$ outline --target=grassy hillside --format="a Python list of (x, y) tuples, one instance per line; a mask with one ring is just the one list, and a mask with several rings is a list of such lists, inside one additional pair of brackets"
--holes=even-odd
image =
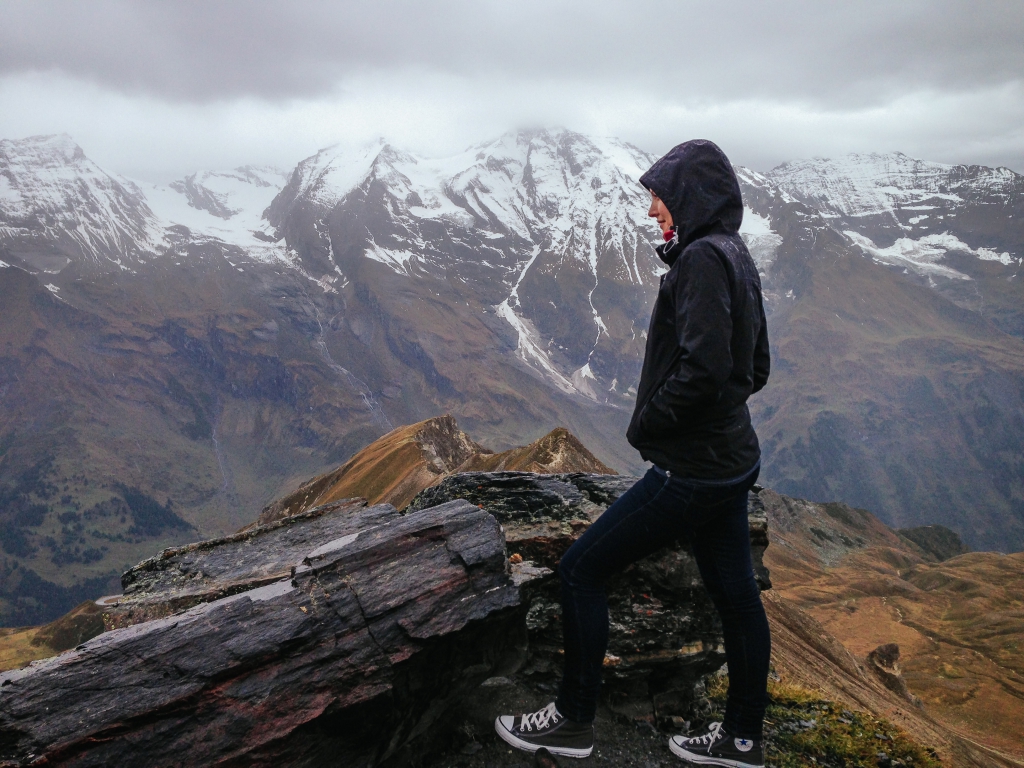
[[(990, 552), (963, 553), (943, 561), (900, 534), (885, 527), (871, 514), (842, 504), (817, 505), (764, 491), (772, 544), (764, 555), (775, 587), (767, 606), (774, 626), (796, 626), (797, 641), (776, 630), (776, 651), (785, 654), (784, 666), (791, 674), (810, 673), (797, 679), (810, 686), (850, 690), (842, 675), (841, 652), (848, 652), (858, 661), (847, 673), (847, 679), (861, 669), (872, 669), (867, 656), (879, 646), (895, 642), (899, 647), (898, 669), (910, 695), (920, 700), (923, 714), (935, 722), (903, 724), (920, 737), (940, 726), (962, 746), (978, 744), (1008, 765), (1024, 763), (1024, 736), (1018, 724), (1024, 720), (1024, 664), (1019, 650), (1024, 644), (1024, 553), (1006, 555)], [(819, 634), (835, 638), (844, 649), (827, 663), (831, 673), (809, 664), (805, 648)], [(901, 711), (913, 713), (918, 706), (904, 699)]]

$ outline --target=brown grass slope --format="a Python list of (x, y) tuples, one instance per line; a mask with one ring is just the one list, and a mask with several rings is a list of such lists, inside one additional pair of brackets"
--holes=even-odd
[(478, 453), (471, 456), (457, 468), (457, 472), (482, 471), (521, 471), (548, 474), (578, 472), (604, 474), (617, 474), (598, 459), (565, 427), (559, 427), (529, 445), (497, 453)]
[(84, 602), (65, 615), (48, 624), (36, 627), (0, 628), (0, 671), (21, 667), (34, 660), (49, 657), (71, 649), (103, 632), (102, 609), (93, 601), (89, 600)]
[(367, 446), (335, 470), (307, 481), (295, 491), (267, 506), (260, 514), (258, 522), (264, 524), (340, 499), (362, 497), (371, 504), (390, 503), (399, 508), (405, 507), (418, 492), (452, 471), (472, 456), (489, 452), (461, 431), (453, 418), (446, 415), (395, 429)]

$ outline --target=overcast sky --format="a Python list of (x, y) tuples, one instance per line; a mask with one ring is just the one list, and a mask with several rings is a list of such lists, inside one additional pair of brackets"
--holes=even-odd
[(0, 139), (65, 131), (108, 170), (160, 182), (200, 169), (268, 163), (287, 169), (326, 144), (358, 145), (382, 136), (400, 147), (432, 155), (450, 153), (518, 127), (563, 126), (585, 133), (620, 136), (655, 154), (691, 137), (712, 138), (737, 162), (764, 171), (787, 159), (895, 149), (928, 160), (1004, 165), (1024, 173), (1024, 3), (1019, 0), (956, 2), (902, 0), (827, 2), (641, 0), (412, 2), (397, 0), (272, 1), (60, 2), (4, 0), (0, 5)]

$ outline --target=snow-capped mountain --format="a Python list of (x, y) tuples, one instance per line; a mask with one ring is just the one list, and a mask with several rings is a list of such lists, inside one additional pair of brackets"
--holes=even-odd
[(72, 261), (110, 262), (123, 267), (154, 252), (162, 236), (161, 228), (138, 186), (99, 167), (65, 134), (0, 141), (0, 244), (41, 271), (58, 272)]
[[(214, 240), (236, 248), (236, 257), (266, 262), (288, 259), (266, 230), (265, 210), (287, 181), (287, 174), (273, 168), (245, 167), (223, 172), (199, 172), (164, 186), (136, 182), (102, 169), (66, 134), (0, 141), (0, 245), (36, 269), (56, 274), (73, 261), (95, 268), (134, 269), (136, 265), (181, 249), (183, 242)], [(167, 262), (181, 266), (179, 257)]]
[[(646, 216), (647, 196), (636, 180), (654, 159), (634, 147), (614, 139), (592, 139), (568, 131), (509, 134), (448, 158), (428, 159), (381, 144), (355, 154), (325, 150), (299, 164), (288, 185), (269, 211), (270, 222), (278, 227), (310, 273), (343, 279), (356, 260), (370, 259), (407, 278), (457, 280), (481, 302), (494, 308), (518, 335), (517, 355), (563, 391), (601, 400), (624, 397), (635, 370), (626, 374), (600, 361), (602, 341), (639, 338), (647, 317), (623, 316), (617, 305), (623, 292), (643, 294), (662, 270), (649, 245), (655, 232)], [(638, 295), (636, 309), (647, 305)]]
[[(496, 312), (517, 334), (517, 357), (564, 392), (603, 402), (629, 402), (646, 328), (649, 291), (663, 270), (651, 247), (657, 233), (646, 214), (650, 199), (637, 180), (656, 158), (617, 139), (594, 138), (563, 130), (511, 133), (447, 158), (422, 158), (381, 143), (352, 154), (329, 148), (300, 163), (286, 188), (270, 208), (269, 217), (312, 274), (323, 273), (322, 281), (344, 280), (355, 259), (370, 259), (407, 278), (456, 279)], [(780, 239), (771, 229), (769, 219), (748, 209), (744, 229), (760, 262), (768, 266)]]
[(1006, 168), (941, 164), (913, 159), (899, 152), (888, 154), (852, 154), (840, 159), (815, 159), (783, 163), (765, 176), (785, 192), (819, 211), (875, 260), (932, 278), (968, 280), (970, 276), (946, 263), (945, 254), (955, 252), (1008, 265), (1020, 263), (1024, 253), (1021, 246), (1023, 229), (1012, 220), (1024, 216), (1024, 177)]
[[(53, 224), (34, 234), (28, 227), (3, 229), (0, 241), (16, 256), (32, 241), (39, 250), (63, 252), (65, 261), (45, 266), (52, 273), (75, 260), (132, 271), (132, 261), (154, 260), (176, 269), (206, 255), (210, 245), (229, 255), (232, 269), (249, 262), (293, 269), (327, 291), (336, 291), (359, 262), (372, 261), (407, 279), (457, 281), (461, 290), (496, 314), (516, 338), (516, 357), (560, 391), (600, 402), (629, 403), (645, 334), (650, 288), (664, 269), (650, 248), (658, 233), (645, 214), (649, 199), (637, 180), (656, 158), (627, 143), (560, 130), (511, 133), (445, 158), (426, 158), (399, 150), (381, 141), (354, 151), (330, 147), (299, 163), (290, 176), (276, 169), (247, 166), (229, 171), (202, 171), (164, 185), (135, 183), (101, 170), (66, 136), (5, 142), (5, 180), (12, 204), (3, 208), (8, 219), (51, 219)], [(769, 217), (747, 209), (743, 231), (762, 270), (769, 268), (781, 238), (771, 228)], [(765, 178), (743, 171), (764, 186)]]

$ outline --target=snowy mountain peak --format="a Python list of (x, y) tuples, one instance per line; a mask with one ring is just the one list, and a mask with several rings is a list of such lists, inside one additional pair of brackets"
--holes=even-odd
[(160, 229), (139, 187), (129, 180), (112, 175), (93, 163), (70, 137), (62, 135), (0, 141), (0, 241), (14, 253), (41, 269), (56, 272), (72, 260), (102, 261), (108, 259), (120, 264), (122, 259), (133, 260), (152, 250), (160, 237)]
[(354, 150), (345, 150), (335, 144), (298, 163), (283, 193), (288, 197), (305, 200), (324, 208), (333, 207), (365, 179), (378, 156), (387, 145), (382, 139)]

